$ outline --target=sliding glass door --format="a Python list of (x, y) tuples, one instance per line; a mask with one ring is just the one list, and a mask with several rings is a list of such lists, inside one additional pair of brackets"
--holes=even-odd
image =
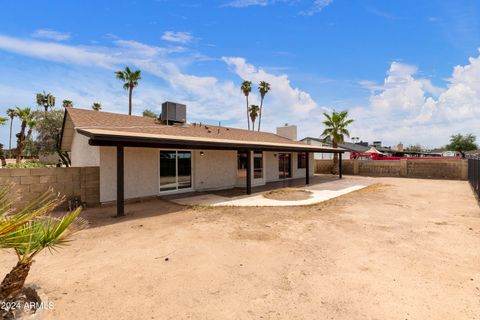
[(160, 192), (191, 188), (192, 187), (191, 168), (191, 151), (161, 150), (160, 153)]

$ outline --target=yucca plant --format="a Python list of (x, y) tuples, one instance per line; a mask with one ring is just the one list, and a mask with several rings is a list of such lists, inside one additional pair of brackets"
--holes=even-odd
[(11, 186), (3, 187), (0, 196), (0, 249), (12, 249), (16, 252), (18, 259), (16, 266), (6, 275), (0, 285), (0, 300), (4, 300), (13, 298), (21, 292), (33, 262), (33, 258), (44, 249), (54, 250), (59, 247), (64, 245), (69, 241), (69, 237), (76, 232), (88, 226), (86, 220), (79, 218), (80, 208), (62, 217), (58, 218), (50, 216), (51, 211), (65, 199), (54, 194), (51, 189), (45, 193), (26, 207), (15, 214), (12, 208), (13, 203), (8, 196), (11, 190)]

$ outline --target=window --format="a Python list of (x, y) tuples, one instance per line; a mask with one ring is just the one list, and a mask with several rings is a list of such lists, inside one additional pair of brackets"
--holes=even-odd
[(255, 151), (253, 156), (254, 164), (254, 179), (262, 179), (263, 177), (263, 152), (259, 151)]
[(298, 169), (305, 169), (306, 167), (306, 153), (304, 152), (299, 152), (297, 155), (298, 159), (297, 163), (298, 165)]

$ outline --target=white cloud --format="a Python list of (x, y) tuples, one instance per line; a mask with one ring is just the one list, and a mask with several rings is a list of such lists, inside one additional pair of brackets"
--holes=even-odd
[(52, 30), (48, 29), (37, 29), (39, 30), (35, 30), (32, 34), (33, 37), (46, 39), (59, 41), (63, 41), (68, 40), (72, 37), (70, 33), (65, 33)]
[(185, 32), (165, 31), (161, 38), (163, 39), (163, 40), (172, 42), (185, 44), (190, 42), (194, 39), (193, 38), (192, 34), (189, 32)]
[(266, 0), (234, 0), (222, 6), (241, 8), (243, 7), (254, 6), (265, 6), (271, 3), (272, 3), (272, 1)]
[(469, 59), (469, 64), (462, 66), (456, 66), (445, 88), (434, 87), (429, 80), (416, 77), (417, 67), (397, 62), (392, 63), (383, 84), (379, 86), (371, 82), (363, 82), (364, 86), (373, 89), (368, 106), (353, 108), (350, 113), (356, 120), (354, 127), (355, 136), (359, 136), (365, 140), (380, 139), (392, 144), (402, 141), (409, 143), (418, 143), (439, 146), (446, 144), (450, 135), (456, 133), (475, 133), (480, 139), (480, 131), (477, 120), (480, 116), (480, 56)]
[(334, 0), (314, 0), (310, 8), (307, 10), (300, 12), (301, 15), (311, 16), (322, 11), (325, 7), (329, 6), (333, 1)]

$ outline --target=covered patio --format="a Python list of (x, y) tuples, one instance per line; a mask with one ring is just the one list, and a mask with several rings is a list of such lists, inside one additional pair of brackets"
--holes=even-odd
[[(171, 135), (136, 132), (114, 130), (78, 128), (77, 131), (81, 134), (88, 137), (88, 144), (92, 146), (109, 147), (115, 147), (116, 151), (116, 204), (117, 208), (116, 216), (120, 217), (125, 215), (125, 149), (130, 148), (180, 149), (197, 150), (213, 150), (246, 152), (247, 156), (247, 161), (245, 185), (242, 192), (247, 195), (252, 194), (252, 153), (260, 151), (262, 152), (266, 151), (282, 153), (285, 152), (300, 152), (305, 153), (306, 157), (305, 176), (302, 180), (304, 185), (310, 185), (311, 174), (314, 174), (310, 170), (310, 154), (315, 152), (332, 153), (338, 154), (339, 158), (339, 169), (338, 178), (342, 179), (342, 154), (344, 150), (339, 148), (323, 147), (309, 145), (296, 141), (286, 141), (282, 143), (275, 142), (257, 141), (248, 140), (211, 138), (188, 136)], [(274, 186), (281, 187), (286, 184), (294, 185), (300, 183), (300, 179), (292, 180), (278, 181), (271, 184), (262, 186), (266, 188)], [(234, 191), (239, 192), (240, 188)], [(259, 191), (263, 187), (259, 187)]]

